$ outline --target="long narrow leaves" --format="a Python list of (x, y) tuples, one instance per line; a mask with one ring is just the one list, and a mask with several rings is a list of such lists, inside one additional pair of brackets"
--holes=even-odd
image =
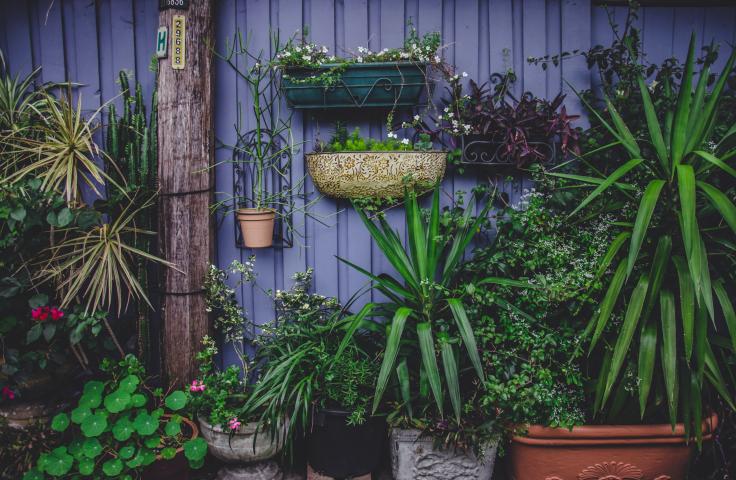
[(435, 399), (440, 415), (443, 415), (443, 398), (441, 381), (437, 364), (433, 338), (430, 324), (426, 322), (422, 322), (417, 325), (417, 334), (420, 348), (422, 363), (428, 378), (429, 384)]
[(402, 335), (407, 318), (413, 313), (412, 310), (406, 307), (399, 307), (396, 311), (389, 327), (389, 331), (383, 360), (377, 381), (376, 390), (372, 407), (373, 414), (377, 411), (379, 405), (387, 384), (398, 354)]

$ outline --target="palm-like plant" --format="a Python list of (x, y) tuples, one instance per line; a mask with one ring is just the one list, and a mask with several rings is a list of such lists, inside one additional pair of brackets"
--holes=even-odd
[[(388, 298), (388, 302), (380, 306), (383, 314), (392, 320), (385, 325), (387, 336), (384, 357), (379, 374), (373, 405), (373, 412), (378, 408), (391, 376), (395, 372), (404, 405), (408, 413), (412, 415), (409, 363), (414, 357), (420, 358), (418, 378), (426, 379), (440, 415), (444, 414), (443, 402), (444, 394), (437, 358), (437, 344), (439, 349), (444, 377), (455, 417), (459, 420), (461, 415), (461, 405), (459, 356), (454, 345), (463, 344), (467, 356), (478, 377), (483, 380), (484, 376), (474, 334), (460, 298), (453, 297), (451, 291), (464, 253), (478, 231), (492, 205), (490, 201), (474, 219), (471, 214), (475, 211), (475, 199), (471, 199), (464, 212), (461, 226), (455, 234), (447, 236), (440, 233), (440, 190), (438, 185), (434, 191), (428, 220), (423, 217), (415, 192), (407, 192), (405, 196), (405, 210), (409, 249), (404, 247), (399, 236), (381, 215), (376, 219), (369, 218), (365, 211), (355, 207), (374, 241), (398, 274), (399, 278), (386, 274), (374, 275), (367, 270), (344, 259), (339, 259), (372, 279), (375, 287)], [(486, 279), (483, 283), (491, 283), (500, 279)]]
[[(622, 181), (626, 177), (642, 181), (645, 186), (634, 220), (612, 242), (599, 273), (616, 263), (606, 294), (588, 329), (591, 350), (599, 344), (617, 304), (625, 304), (623, 323), (618, 326), (613, 348), (605, 354), (597, 388), (595, 410), (601, 411), (612, 397), (615, 405), (627, 383), (620, 378), (628, 357), (634, 364), (628, 369), (638, 372), (638, 400), (642, 419), (658, 379), (662, 378), (664, 395), (673, 427), (678, 418), (678, 406), (686, 426), (695, 425), (699, 434), (706, 382), (734, 409), (722, 368), (728, 364), (721, 356), (736, 348), (736, 317), (726, 289), (728, 271), (734, 267), (733, 235), (736, 231), (736, 208), (733, 203), (735, 170), (729, 163), (736, 157), (736, 149), (727, 149), (736, 134), (736, 124), (720, 139), (712, 139), (719, 103), (727, 77), (733, 68), (736, 52), (732, 52), (722, 73), (709, 92), (710, 66), (705, 64), (693, 92), (695, 36), (690, 40), (687, 61), (679, 88), (669, 84), (664, 86), (674, 106), (658, 112), (655, 108), (643, 76), (639, 74), (638, 83), (646, 119), (647, 132), (643, 138), (635, 138), (610, 100), (605, 98), (610, 123), (594, 110), (590, 109), (628, 154), (629, 159), (605, 178), (574, 176), (596, 187), (576, 208), (573, 214), (586, 208), (605, 191), (616, 189), (629, 196), (633, 186)], [(717, 325), (716, 303), (720, 305), (722, 319), (731, 340), (721, 338)]]

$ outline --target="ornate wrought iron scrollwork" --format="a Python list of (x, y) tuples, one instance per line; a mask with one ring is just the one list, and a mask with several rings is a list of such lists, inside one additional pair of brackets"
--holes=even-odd
[[(509, 156), (504, 156), (502, 151), (504, 144), (493, 139), (483, 138), (474, 136), (470, 137), (462, 137), (461, 144), (461, 149), (462, 155), (460, 163), (464, 165), (478, 165), (508, 167), (514, 167), (517, 163), (515, 159)], [(529, 142), (529, 146), (533, 147), (537, 151), (543, 156), (545, 163), (554, 162), (556, 158), (556, 148), (554, 142)]]

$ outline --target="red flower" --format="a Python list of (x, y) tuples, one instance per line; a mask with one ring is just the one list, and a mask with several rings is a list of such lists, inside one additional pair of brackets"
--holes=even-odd
[(15, 392), (8, 387), (4, 385), (1, 392), (3, 400), (14, 400), (15, 396)]
[(59, 320), (64, 317), (64, 312), (57, 308), (55, 307), (50, 310), (51, 317), (53, 321), (55, 321)]
[(46, 321), (50, 313), (50, 307), (46, 306), (41, 307), (33, 308), (31, 313), (33, 319), (39, 321)]

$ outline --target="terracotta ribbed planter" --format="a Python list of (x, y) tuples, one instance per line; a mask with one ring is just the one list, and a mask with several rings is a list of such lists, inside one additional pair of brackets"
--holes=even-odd
[(275, 215), (275, 211), (269, 209), (239, 208), (236, 213), (236, 217), (240, 225), (244, 246), (251, 248), (264, 248), (271, 247), (273, 243), (273, 238)]
[[(510, 449), (509, 475), (512, 480), (685, 480), (695, 442), (686, 442), (683, 425), (678, 423), (674, 432), (670, 425), (609, 425), (576, 427), (572, 430), (531, 426), (526, 436), (513, 436)], [(718, 422), (717, 416), (713, 415), (703, 423), (703, 440), (709, 440)]]
[(307, 168), (317, 189), (326, 196), (337, 198), (359, 198), (363, 197), (382, 198), (391, 197), (403, 199), (405, 184), (429, 188), (441, 180), (444, 176), (446, 165), (446, 151), (364, 151), (358, 152), (314, 153), (306, 155)]

